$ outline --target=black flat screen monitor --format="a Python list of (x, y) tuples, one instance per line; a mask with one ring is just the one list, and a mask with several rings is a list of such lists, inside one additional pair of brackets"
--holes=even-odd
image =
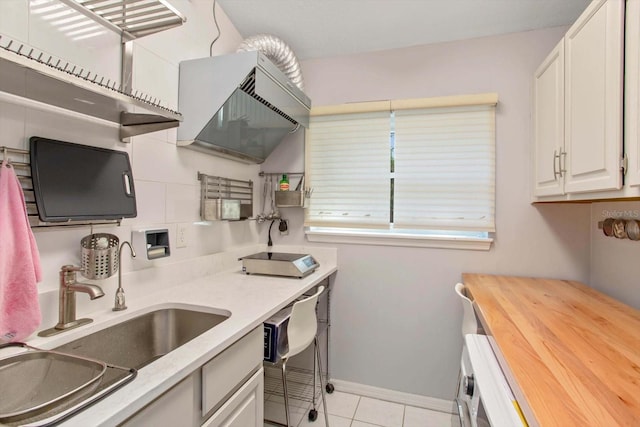
[(119, 151), (37, 137), (30, 137), (30, 160), (35, 198), (40, 220), (47, 222), (56, 222), (74, 220), (110, 220), (135, 217), (137, 213), (133, 178), (128, 153)]

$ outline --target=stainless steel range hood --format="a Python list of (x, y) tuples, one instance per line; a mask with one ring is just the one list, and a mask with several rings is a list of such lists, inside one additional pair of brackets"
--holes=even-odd
[(308, 127), (311, 100), (289, 80), (279, 68), (260, 52), (252, 51), (180, 62), (179, 109), (185, 118), (178, 130), (178, 145), (250, 163), (262, 163), (286, 135), (297, 130), (299, 126)]

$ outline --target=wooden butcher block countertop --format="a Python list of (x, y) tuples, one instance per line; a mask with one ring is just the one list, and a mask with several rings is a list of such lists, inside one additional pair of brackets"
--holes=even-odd
[(581, 283), (573, 281), (473, 274), (463, 274), (463, 280), (470, 293), (487, 334), (494, 337), (497, 357), (530, 425), (551, 426), (595, 426), (599, 427), (622, 426), (640, 426), (640, 312)]

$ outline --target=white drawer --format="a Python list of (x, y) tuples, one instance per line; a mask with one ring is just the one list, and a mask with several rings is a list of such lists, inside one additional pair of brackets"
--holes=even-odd
[(261, 325), (249, 333), (206, 364), (202, 368), (202, 416), (204, 417), (230, 396), (262, 365), (263, 355), (263, 326)]

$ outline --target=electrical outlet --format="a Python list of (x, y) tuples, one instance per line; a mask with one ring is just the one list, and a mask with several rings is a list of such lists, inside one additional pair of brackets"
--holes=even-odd
[(285, 236), (289, 234), (288, 225), (288, 220), (282, 219), (281, 218), (279, 225), (280, 236)]
[(176, 247), (179, 248), (183, 248), (187, 247), (187, 236), (189, 224), (178, 224), (176, 228), (176, 235), (177, 233), (176, 240)]

